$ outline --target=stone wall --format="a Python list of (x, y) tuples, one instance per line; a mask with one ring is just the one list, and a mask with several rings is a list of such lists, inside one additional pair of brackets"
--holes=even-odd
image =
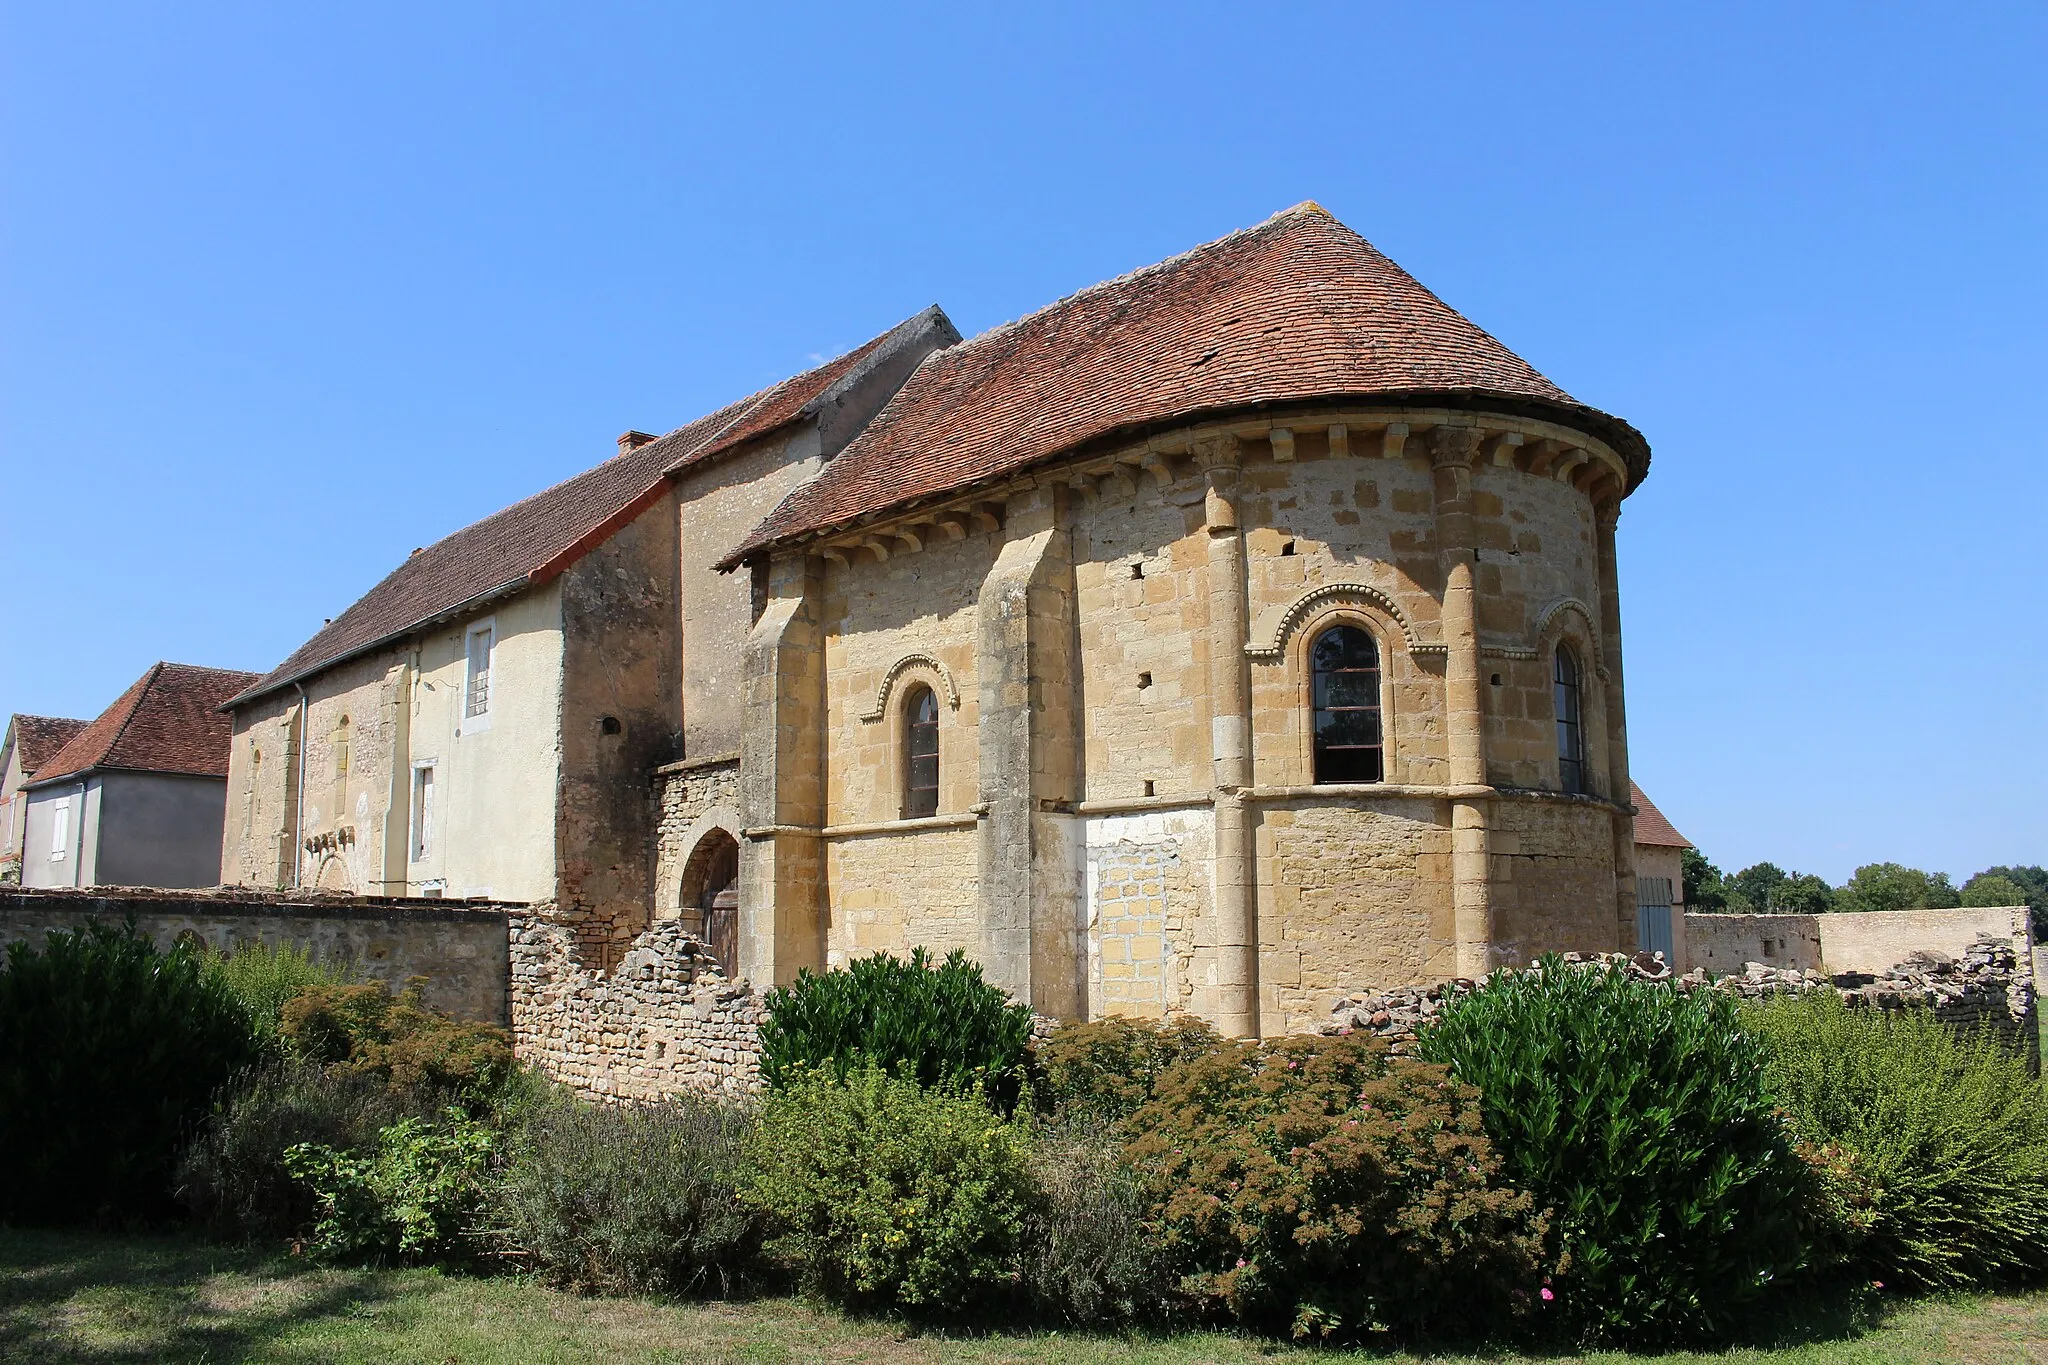
[(1703, 970), (1716, 975), (1744, 972), (1751, 963), (1802, 970), (1878, 972), (1916, 952), (1932, 952), (1958, 958), (1983, 935), (2006, 939), (2023, 958), (2031, 953), (2031, 930), (2026, 906), (1852, 913), (1735, 915), (1723, 914), (1689, 914), (1685, 916), (1686, 955), (1676, 960), (1682, 970)]
[(685, 930), (701, 934), (700, 908), (685, 903), (684, 885), (692, 859), (716, 831), (738, 843), (742, 833), (738, 784), (739, 756), (732, 754), (685, 760), (655, 770), (656, 830), (654, 920), (686, 919)]
[(117, 924), (132, 913), (140, 929), (164, 947), (189, 933), (222, 954), (248, 942), (298, 946), (324, 962), (345, 964), (357, 973), (400, 990), (415, 978), (424, 978), (423, 999), (430, 1007), (460, 1017), (502, 1024), (507, 1021), (507, 908), (500, 904), (413, 898), (370, 898), (258, 892), (228, 888), (194, 892), (104, 887), (81, 890), (8, 889), (0, 894), (0, 945), (24, 940), (39, 944), (50, 931), (79, 929), (89, 918)]
[[(1776, 968), (1754, 961), (1740, 974), (1715, 977), (1702, 970), (1676, 976), (1658, 954), (1565, 956), (1568, 961), (1610, 965), (1643, 980), (1668, 984), (1681, 991), (1718, 990), (1753, 1000), (1832, 989), (1851, 1007), (1890, 1010), (1926, 1008), (1947, 1025), (1966, 1030), (1990, 1026), (2039, 1067), (2040, 1054), (2033, 956), (2017, 951), (2004, 935), (1984, 935), (1958, 955), (1920, 952), (1879, 973), (1848, 971), (1828, 976), (1812, 969)], [(1327, 1034), (1364, 1030), (1390, 1040), (1398, 1052), (1442, 1007), (1449, 994), (1474, 983), (1465, 981), (1347, 993), (1336, 998), (1320, 1031)]]
[(510, 921), (511, 1024), (517, 1055), (582, 1094), (612, 1101), (647, 1101), (690, 1090), (730, 1095), (744, 1094), (758, 1088), (761, 1008), (748, 983), (725, 978), (706, 945), (687, 934), (677, 921), (663, 921), (631, 940), (611, 973), (585, 968), (569, 931), (542, 912), (515, 914)]

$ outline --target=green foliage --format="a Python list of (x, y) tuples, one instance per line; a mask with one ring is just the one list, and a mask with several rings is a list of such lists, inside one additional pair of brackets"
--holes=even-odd
[(1815, 1143), (1837, 1144), (1854, 1152), (1854, 1174), (1869, 1190), (1870, 1216), (1855, 1253), (1872, 1278), (1903, 1286), (1960, 1289), (2011, 1282), (2048, 1272), (2048, 1097), (2021, 1057), (2009, 1053), (1992, 1035), (1962, 1036), (1927, 1013), (1851, 1009), (1830, 992), (1757, 1005), (1749, 1017), (1769, 1045), (1771, 1081), (1803, 1138)]
[(408, 1114), (407, 1100), (377, 1077), (277, 1058), (249, 1071), (226, 1092), (186, 1150), (177, 1172), (177, 1195), (214, 1237), (243, 1241), (282, 1239), (306, 1230), (317, 1212), (313, 1192), (286, 1169), (285, 1152), (303, 1143), (350, 1150), (374, 1146), (380, 1131)]
[(430, 1087), (457, 1094), (476, 1107), (484, 1103), (512, 1070), (512, 1049), (506, 1031), (493, 1025), (453, 1019), (424, 1007), (415, 988), (394, 996), (383, 983), (355, 985), (318, 985), (302, 990), (283, 1005), (279, 1030), (291, 1054), (303, 1060), (382, 1078), (399, 1090)]
[(1694, 913), (1720, 913), (1728, 910), (1728, 893), (1722, 871), (1696, 849), (1688, 847), (1681, 851), (1681, 877), (1685, 906)]
[(310, 987), (347, 985), (353, 978), (345, 967), (318, 962), (309, 951), (292, 944), (270, 945), (258, 940), (242, 944), (225, 957), (207, 957), (207, 971), (243, 1004), (258, 1031), (268, 1039), (277, 1036), (281, 1011), (288, 1001)]
[(762, 1238), (761, 1216), (739, 1199), (736, 1183), (742, 1147), (751, 1126), (746, 1113), (708, 1098), (682, 1095), (660, 1104), (626, 1107), (596, 1106), (561, 1094), (532, 1107), (512, 1129), (498, 1203), (505, 1241), (549, 1282), (571, 1289), (616, 1294), (732, 1292), (753, 1269)]
[(2023, 901), (2032, 909), (2033, 930), (2037, 941), (2048, 937), (2048, 869), (2037, 865), (2024, 866), (1996, 866), (1979, 873), (1971, 882), (1980, 878), (2003, 877), (2024, 890)]
[(1156, 1079), (1175, 1064), (1223, 1047), (1223, 1040), (1209, 1024), (1187, 1016), (1157, 1024), (1112, 1016), (1097, 1021), (1062, 1025), (1036, 1051), (1040, 1105), (1071, 1123), (1106, 1125), (1125, 1119), (1150, 1099)]
[(40, 950), (25, 942), (10, 945), (0, 976), (0, 1221), (77, 1222), (156, 1218), (172, 1211), (172, 1175), (185, 1134), (207, 1111), (211, 1094), (258, 1055), (258, 1041), (245, 1008), (185, 944), (163, 954), (130, 923), (118, 929), (93, 920), (77, 931), (51, 933)]
[(1766, 862), (1754, 865), (1725, 880), (1725, 910), (1734, 913), (1823, 913), (1834, 909), (1836, 893), (1823, 878), (1809, 874), (1787, 873), (1773, 864)]
[(2027, 889), (2006, 875), (1981, 873), (1966, 882), (1960, 893), (1961, 905), (1968, 907), (1988, 907), (2029, 905)]
[(785, 1071), (780, 1088), (769, 1096), (748, 1153), (742, 1196), (775, 1220), (776, 1234), (768, 1248), (793, 1264), (805, 1288), (842, 1302), (908, 1309), (931, 1315), (953, 1315), (986, 1305), (1015, 1286), (1019, 1239), (1032, 1193), (1026, 1129), (994, 1112), (974, 1093), (942, 1088), (929, 1089), (871, 1066), (837, 1078), (825, 1071), (803, 1078)]
[(1928, 873), (1896, 863), (1877, 863), (1858, 867), (1838, 893), (1836, 908), (1842, 911), (1880, 911), (1953, 908), (1959, 904), (1959, 896), (1946, 873)]
[(1084, 1122), (1060, 1122), (1037, 1133), (1031, 1152), (1036, 1197), (1023, 1225), (1021, 1273), (1027, 1299), (1038, 1318), (1077, 1326), (1162, 1320), (1169, 1315), (1176, 1301), (1174, 1276), (1146, 1225), (1152, 1206), (1143, 1184), (1124, 1159), (1116, 1131)]
[(1006, 1115), (1015, 1109), (1026, 1074), (1032, 1013), (983, 981), (981, 969), (957, 949), (936, 965), (921, 947), (906, 962), (882, 952), (820, 975), (802, 971), (794, 984), (767, 993), (768, 1020), (762, 1029), (763, 1075), (772, 1089), (823, 1068), (842, 1078), (851, 1071), (872, 1065), (928, 1087), (976, 1088)]
[(1183, 1276), (1182, 1287), (1251, 1326), (1302, 1335), (1358, 1337), (1389, 1328), (1406, 1335), (1446, 1334), (1471, 1326), (1474, 1303), (1509, 1305), (1519, 1288), (1525, 1305), (1539, 1295), (1542, 1224), (1528, 1195), (1494, 1187), (1499, 1162), (1482, 1130), (1477, 1094), (1439, 1066), (1389, 1057), (1383, 1042), (1355, 1036), (1226, 1044), (1177, 1065), (1159, 1079), (1153, 1100), (1132, 1117), (1128, 1157), (1150, 1189), (1162, 1251)]
[(1420, 1052), (1480, 1089), (1486, 1126), (1512, 1182), (1558, 1212), (1562, 1259), (1556, 1306), (1562, 1327), (1581, 1336), (1640, 1341), (1726, 1333), (1775, 1278), (1807, 1262), (1812, 1180), (1765, 1085), (1763, 1044), (1742, 1028), (1734, 1001), (1714, 991), (1685, 995), (1612, 969), (1574, 965), (1552, 954), (1529, 973), (1500, 973), (1454, 1002), (1420, 1040)]
[(283, 1154), (287, 1171), (312, 1189), (318, 1212), (307, 1248), (321, 1259), (381, 1263), (464, 1263), (474, 1260), (479, 1247), (476, 1235), (488, 1193), (487, 1178), (494, 1153), (495, 1134), (451, 1105), (437, 1121), (410, 1116), (380, 1131), (374, 1150), (355, 1152), (313, 1143), (294, 1145)]

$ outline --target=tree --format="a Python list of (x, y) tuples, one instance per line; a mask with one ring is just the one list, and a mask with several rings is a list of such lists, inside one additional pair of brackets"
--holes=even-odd
[(1837, 893), (1826, 880), (1816, 875), (1793, 872), (1773, 894), (1771, 907), (1774, 912), (1810, 914), (1828, 913), (1837, 909)]
[(1686, 910), (1697, 913), (1715, 913), (1727, 910), (1727, 896), (1722, 872), (1695, 848), (1687, 847), (1681, 852), (1681, 877)]
[[(2012, 904), (2025, 903), (2031, 907), (2036, 938), (2048, 936), (2048, 868), (2033, 866), (1996, 866), (1983, 870), (1964, 884), (1965, 904)], [(1971, 890), (1988, 879), (2003, 879), (2020, 889), (2022, 895), (2018, 901), (2003, 901), (1971, 899)], [(1990, 894), (1980, 890), (1979, 895)]]
[(1880, 863), (1860, 866), (1836, 895), (1837, 908), (1844, 911), (1886, 911), (1929, 908), (1942, 909), (1956, 907), (1960, 898), (1946, 873), (1929, 873), (1894, 863)]

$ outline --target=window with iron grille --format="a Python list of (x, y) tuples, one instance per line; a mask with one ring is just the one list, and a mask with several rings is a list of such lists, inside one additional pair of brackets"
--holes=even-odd
[(1560, 781), (1561, 789), (1567, 793), (1582, 794), (1587, 792), (1581, 719), (1580, 670), (1575, 655), (1568, 646), (1559, 645), (1554, 656), (1554, 696)]
[(1365, 629), (1340, 624), (1322, 632), (1311, 645), (1314, 782), (1319, 783), (1370, 783), (1383, 781), (1384, 767), (1379, 657), (1376, 643)]
[(930, 687), (919, 685), (910, 692), (905, 701), (905, 763), (904, 818), (917, 818), (937, 815), (939, 796), (939, 756), (938, 711), (935, 695)]

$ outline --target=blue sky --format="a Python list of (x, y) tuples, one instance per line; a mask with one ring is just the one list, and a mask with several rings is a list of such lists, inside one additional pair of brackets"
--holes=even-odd
[(0, 709), (92, 716), (156, 658), (265, 670), (417, 546), (608, 455), (621, 429), (666, 430), (940, 302), (969, 334), (1313, 197), (1582, 400), (1629, 418), (1650, 437), (1656, 464), (1620, 524), (1633, 766), (1676, 825), (1729, 869), (1765, 858), (1836, 879), (1885, 858), (1965, 875), (1993, 862), (2048, 862), (2048, 645), (2041, 526), (2047, 491), (2048, 9), (2039, 4), (898, 6), (39, 4), (0, 5), (0, 497), (10, 561), (0, 611)]

